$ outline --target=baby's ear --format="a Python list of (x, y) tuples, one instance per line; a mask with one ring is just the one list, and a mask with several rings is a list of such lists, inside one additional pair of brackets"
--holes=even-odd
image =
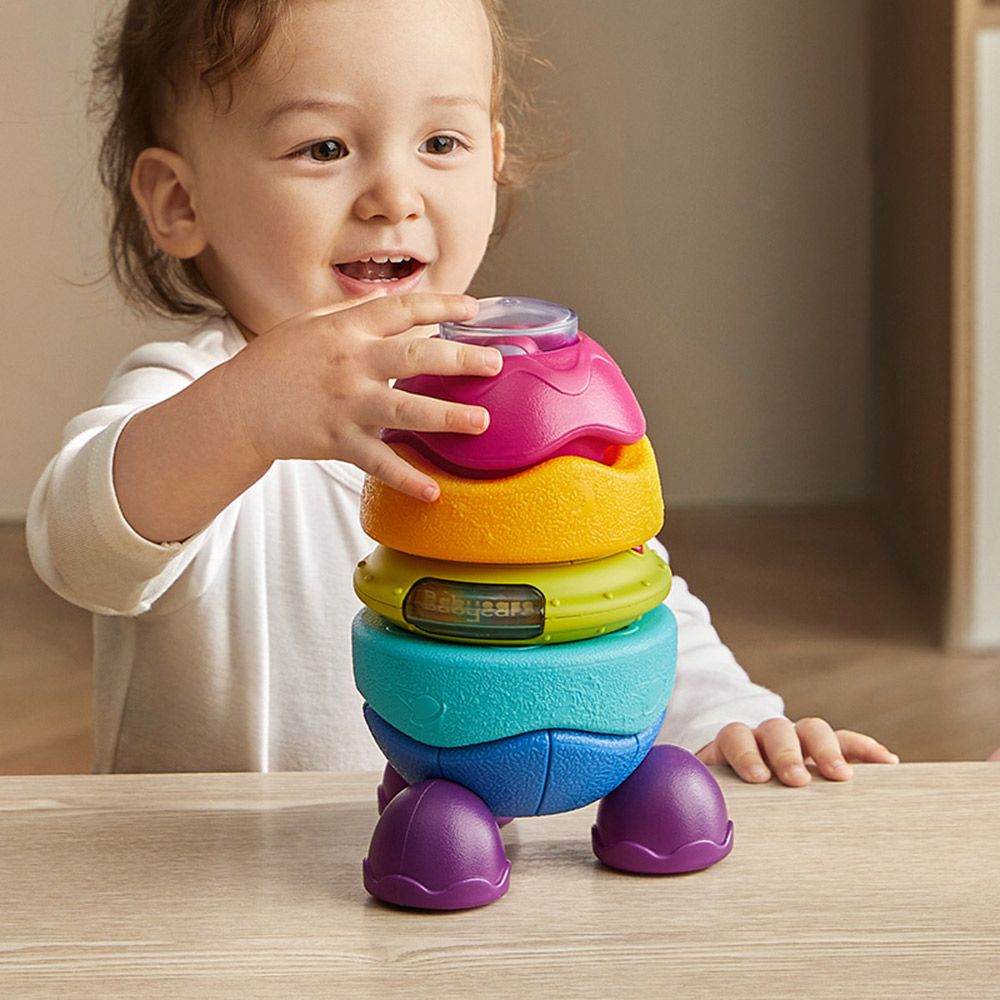
[(493, 170), (494, 178), (498, 177), (502, 170), (505, 160), (505, 149), (506, 135), (504, 125), (499, 122), (495, 122), (492, 129), (493, 164)]
[(185, 259), (196, 257), (205, 247), (206, 241), (193, 198), (193, 173), (187, 161), (179, 155), (163, 148), (153, 147), (142, 150), (137, 159), (131, 177), (131, 191), (143, 215), (151, 237), (156, 245), (164, 252), (176, 258)]

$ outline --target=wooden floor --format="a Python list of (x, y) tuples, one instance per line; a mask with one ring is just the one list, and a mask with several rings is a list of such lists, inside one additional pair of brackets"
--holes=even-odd
[[(945, 653), (933, 647), (918, 606), (899, 576), (873, 521), (858, 509), (673, 511), (669, 514), (665, 534), (674, 568), (711, 607), (717, 628), (754, 679), (782, 693), (790, 716), (820, 715), (840, 726), (871, 732), (908, 761), (982, 759), (1000, 743), (1000, 656)], [(53, 773), (88, 771), (90, 736), (90, 616), (49, 593), (30, 571), (20, 525), (0, 525), (0, 773)]]

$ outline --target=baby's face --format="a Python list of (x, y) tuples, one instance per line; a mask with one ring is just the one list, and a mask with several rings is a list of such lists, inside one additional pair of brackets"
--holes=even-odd
[(196, 261), (211, 288), (244, 329), (259, 334), (292, 316), (384, 288), (392, 295), (415, 291), (462, 292), (467, 288), (485, 252), (495, 212), (494, 163), (502, 148), (502, 132), (490, 124), (491, 44), (488, 25), (479, 0), (299, 0), (293, 6), (290, 35), (276, 31), (248, 80), (236, 80), (232, 110), (215, 110), (207, 94), (192, 102), (178, 116), (175, 141), (193, 171), (192, 197), (207, 245)]

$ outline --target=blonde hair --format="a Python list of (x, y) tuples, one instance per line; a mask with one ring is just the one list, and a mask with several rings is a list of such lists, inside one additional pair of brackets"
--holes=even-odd
[[(231, 101), (233, 79), (252, 68), (273, 34), (286, 23), (292, 0), (128, 0), (109, 19), (98, 41), (93, 67), (90, 111), (103, 127), (98, 163), (100, 179), (109, 197), (109, 269), (127, 302), (136, 309), (173, 317), (195, 316), (218, 312), (220, 307), (193, 260), (178, 260), (158, 250), (129, 187), (134, 163), (142, 149), (164, 145), (163, 131), (186, 88), (198, 86)], [(491, 118), (505, 125), (508, 151), (495, 178), (503, 198), (498, 231), (502, 232), (510, 213), (512, 193), (522, 188), (539, 169), (561, 157), (561, 151), (542, 149), (534, 123), (538, 110), (523, 71), (546, 64), (532, 55), (529, 40), (512, 26), (503, 0), (481, 0), (489, 23), (493, 52)]]

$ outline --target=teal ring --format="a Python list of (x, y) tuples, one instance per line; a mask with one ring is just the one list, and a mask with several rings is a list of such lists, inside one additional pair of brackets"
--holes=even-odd
[(653, 725), (666, 708), (673, 687), (677, 645), (677, 626), (672, 612), (660, 604), (635, 623), (602, 637), (554, 645), (507, 647), (456, 644), (410, 635), (367, 608), (359, 612), (351, 626), (355, 684), (372, 709), (389, 724), (417, 741), (436, 747), (466, 746), (544, 729), (567, 729), (604, 734), (633, 735)]

